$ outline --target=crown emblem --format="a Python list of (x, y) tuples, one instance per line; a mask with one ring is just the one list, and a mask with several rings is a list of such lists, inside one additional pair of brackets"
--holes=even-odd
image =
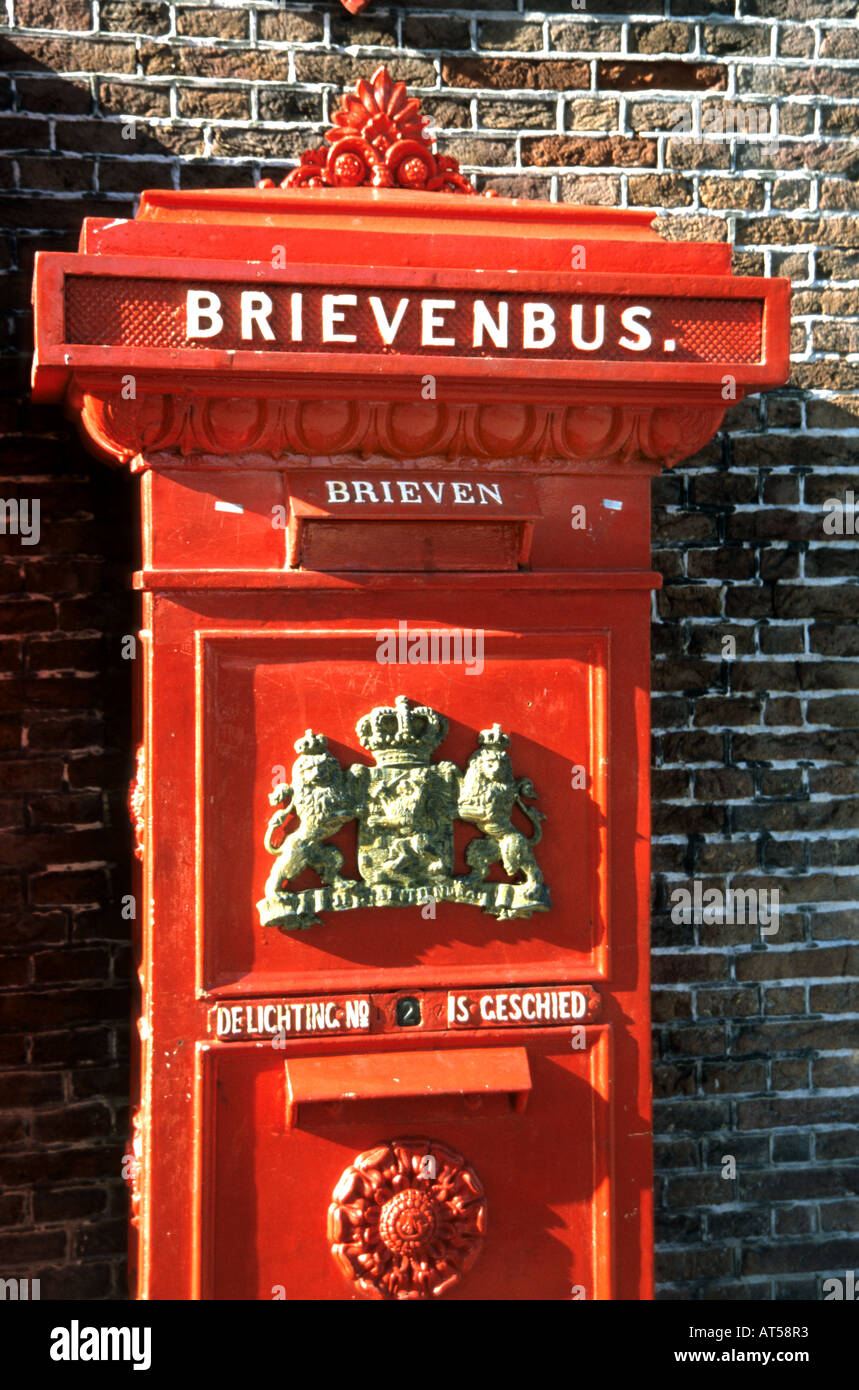
[(480, 731), (478, 737), (479, 748), (501, 751), (506, 751), (510, 743), (510, 736), (502, 731), (500, 724), (496, 722), (489, 729)]
[[(289, 932), (319, 924), (318, 913), (371, 907), (424, 906), (430, 901), (471, 905), (504, 920), (549, 910), (552, 904), (534, 851), (541, 838), (544, 813), (527, 802), (537, 796), (529, 778), (515, 776), (507, 750), (510, 739), (497, 721), (480, 732), (478, 745), (464, 771), (451, 760), (431, 761), (449, 732), (449, 720), (435, 709), (398, 694), (391, 705), (379, 705), (360, 718), (355, 727), (359, 744), (375, 758), (375, 767), (359, 761), (344, 767), (328, 749), (325, 737), (308, 730), (294, 745), (300, 755), (292, 770), (290, 786), (279, 785), (268, 797), (274, 810), (262, 839), (266, 850), (277, 857), (266, 882), (265, 897), (257, 904), (261, 922)], [(464, 845), (466, 875), (455, 874), (454, 822), (473, 826), (478, 833)], [(349, 843), (340, 833), (350, 821), (358, 821), (354, 848), (358, 879), (343, 875)], [(321, 887), (289, 888), (309, 869), (319, 876)], [(510, 818), (517, 809), (534, 827), (530, 837)], [(499, 862), (508, 880), (487, 876)], [(298, 826), (286, 834), (284, 827), (292, 817)]]
[(372, 753), (379, 766), (399, 765), (412, 766), (428, 764), (433, 753), (447, 735), (448, 725), (446, 718), (429, 707), (415, 704), (403, 695), (396, 697), (394, 706), (378, 706), (359, 720), (356, 726), (356, 733), (361, 746)]
[(297, 754), (305, 756), (318, 756), (326, 754), (328, 750), (326, 736), (312, 732), (309, 728), (303, 736), (294, 742), (294, 749)]

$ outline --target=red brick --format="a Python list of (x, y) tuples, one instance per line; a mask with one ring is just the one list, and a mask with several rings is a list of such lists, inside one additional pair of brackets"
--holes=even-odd
[(545, 60), (514, 58), (461, 57), (442, 59), (442, 78), (445, 84), (453, 86), (503, 90), (513, 88), (528, 90), (550, 90), (565, 91), (588, 88), (590, 84), (588, 63), (568, 60), (552, 59)]
[(666, 60), (656, 62), (603, 60), (597, 63), (597, 83), (600, 90), (700, 90), (725, 89), (727, 85), (727, 69), (716, 65)]

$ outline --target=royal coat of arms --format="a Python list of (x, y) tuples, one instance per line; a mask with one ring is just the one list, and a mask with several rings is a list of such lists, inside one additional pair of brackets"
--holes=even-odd
[[(373, 755), (375, 767), (356, 762), (344, 769), (328, 748), (326, 737), (309, 730), (294, 745), (297, 755), (289, 784), (279, 785), (268, 798), (275, 809), (265, 833), (265, 848), (276, 857), (258, 908), (261, 922), (287, 931), (319, 924), (318, 913), (374, 906), (405, 906), (450, 901), (477, 906), (500, 919), (525, 918), (552, 905), (533, 849), (541, 838), (542, 813), (526, 803), (537, 796), (529, 779), (514, 776), (508, 752), (509, 736), (496, 724), (478, 734), (478, 745), (463, 773), (452, 761), (430, 761), (448, 733), (448, 721), (435, 710), (398, 695), (393, 706), (377, 707), (357, 722), (356, 733), (361, 746)], [(328, 840), (350, 821), (357, 820), (357, 864), (360, 881), (342, 876), (344, 854)], [(481, 832), (466, 845), (467, 875), (454, 876), (454, 822), (458, 818)], [(287, 886), (309, 868), (319, 876), (322, 886), (294, 892)], [(511, 819), (517, 806), (534, 827), (530, 837), (516, 828)], [(511, 882), (488, 881), (489, 870), (499, 863)], [(286, 835), (283, 828), (295, 817), (299, 826)]]

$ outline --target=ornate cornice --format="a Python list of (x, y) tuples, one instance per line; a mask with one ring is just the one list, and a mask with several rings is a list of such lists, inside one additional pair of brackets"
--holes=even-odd
[(305, 459), (346, 454), (387, 459), (558, 461), (570, 468), (595, 462), (654, 467), (676, 463), (701, 449), (719, 428), (725, 406), (690, 404), (667, 405), (577, 404), (556, 407), (540, 404), (503, 403), (475, 404), (411, 401), (335, 400), (208, 396), (197, 393), (141, 392), (135, 400), (123, 399), (121, 392), (73, 389), (68, 398), (68, 412), (108, 458), (125, 464), (140, 456), (173, 451), (186, 456), (254, 454)]
[[(475, 194), (475, 189), (461, 173), (457, 159), (435, 153), (427, 129), (429, 118), (421, 115), (419, 99), (409, 97), (404, 82), (394, 82), (385, 66), (379, 65), (369, 82), (360, 78), (353, 93), (344, 93), (332, 127), (325, 133), (326, 144), (303, 152), (299, 165), (280, 182), (283, 188), (316, 187), (351, 187), (400, 188), (413, 191)], [(259, 188), (274, 188), (272, 179), (263, 179)], [(346, 4), (354, 13), (362, 5)]]

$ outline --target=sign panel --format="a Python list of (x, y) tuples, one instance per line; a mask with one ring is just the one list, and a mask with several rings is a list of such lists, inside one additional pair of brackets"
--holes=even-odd
[(381, 518), (420, 515), (456, 520), (501, 516), (517, 518), (536, 518), (539, 514), (534, 483), (516, 475), (490, 478), (476, 473), (436, 474), (417, 473), (377, 475), (355, 474), (343, 469), (321, 472), (317, 470), (290, 470), (288, 477), (291, 510), (297, 515), (311, 517), (373, 516)]
[(302, 998), (220, 1004), (210, 1011), (210, 1028), (219, 1039), (234, 1039), (251, 1040), (257, 1038), (284, 1039), (288, 1036), (311, 1036), (323, 1034), (365, 1032), (370, 1030), (370, 1000), (368, 995)]
[(692, 296), (682, 299), (662, 294), (496, 291), (447, 285), (430, 291), (419, 287), (351, 284), (254, 283), (212, 280), (190, 284), (184, 279), (69, 275), (65, 286), (66, 339), (69, 344), (194, 350), (208, 348), (313, 354), (325, 351), (358, 355), (421, 356), (615, 362), (638, 360), (697, 363), (760, 362), (762, 352), (763, 300)]
[(248, 1000), (221, 1002), (209, 1008), (209, 1033), (219, 1041), (271, 1040), (276, 1046), (284, 1046), (288, 1038), (357, 1033), (389, 1033), (415, 1029), (420, 1032), (443, 1032), (457, 1029), (508, 1026), (559, 1026), (576, 1023), (592, 1023), (601, 1017), (601, 997), (591, 985), (534, 987), (455, 991), (421, 991)]
[(590, 1022), (599, 1016), (600, 995), (591, 987), (585, 986), (572, 989), (566, 987), (456, 992), (447, 993), (447, 1019), (449, 1027), (473, 1027), (522, 1026), (529, 1024), (558, 1025), (579, 1022)]

